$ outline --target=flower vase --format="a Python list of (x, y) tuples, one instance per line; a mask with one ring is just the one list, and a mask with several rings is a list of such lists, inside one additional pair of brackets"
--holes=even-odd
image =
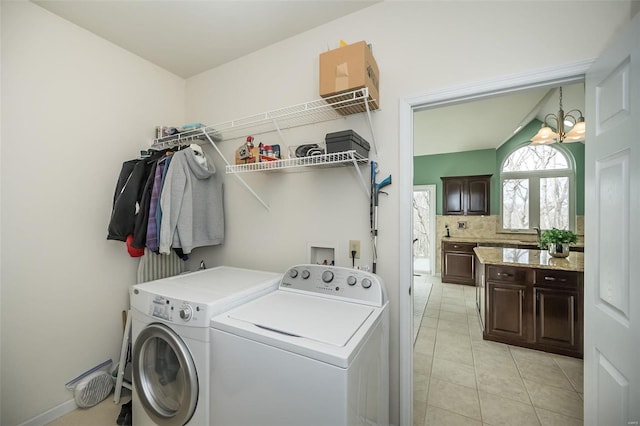
[(568, 257), (570, 253), (569, 244), (567, 243), (550, 243), (548, 246), (548, 250), (549, 254), (553, 257), (560, 258), (564, 258)]

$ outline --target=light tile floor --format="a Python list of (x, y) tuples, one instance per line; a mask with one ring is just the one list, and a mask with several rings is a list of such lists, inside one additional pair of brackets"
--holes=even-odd
[(499, 425), (560, 425), (565, 426), (582, 425), (583, 401), (582, 395), (583, 369), (582, 360), (483, 340), (479, 321), (475, 306), (475, 287), (441, 283), (435, 279), (414, 347), (414, 426)]

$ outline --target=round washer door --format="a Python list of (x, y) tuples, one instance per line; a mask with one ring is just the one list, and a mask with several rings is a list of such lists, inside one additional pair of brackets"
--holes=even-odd
[(145, 327), (138, 336), (133, 346), (133, 380), (136, 392), (141, 404), (151, 419), (158, 425), (177, 426), (182, 426), (187, 423), (195, 411), (198, 395), (198, 381), (196, 368), (188, 348), (181, 338), (170, 328), (158, 323), (153, 323)]

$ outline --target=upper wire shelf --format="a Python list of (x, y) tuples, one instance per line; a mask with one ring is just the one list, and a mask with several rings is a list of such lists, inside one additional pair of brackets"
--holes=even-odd
[(245, 137), (249, 135), (255, 135), (307, 125), (321, 122), (334, 120), (352, 114), (368, 111), (372, 100), (368, 99), (369, 95), (367, 87), (333, 96), (282, 108), (230, 121), (189, 130), (173, 135), (155, 139), (153, 144), (153, 148), (165, 148), (197, 140), (204, 141), (208, 140), (204, 136), (205, 131), (215, 142)]
[(235, 165), (226, 165), (226, 173), (239, 173), (259, 171), (271, 171), (289, 169), (313, 166), (324, 167), (333, 167), (342, 165), (363, 164), (367, 164), (370, 159), (363, 157), (354, 150), (304, 157), (300, 157), (277, 160)]

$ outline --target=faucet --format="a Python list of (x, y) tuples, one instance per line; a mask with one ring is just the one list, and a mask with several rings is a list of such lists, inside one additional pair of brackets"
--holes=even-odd
[(535, 230), (537, 235), (537, 239), (538, 247), (541, 248), (541, 229), (538, 227), (534, 227), (533, 229)]

